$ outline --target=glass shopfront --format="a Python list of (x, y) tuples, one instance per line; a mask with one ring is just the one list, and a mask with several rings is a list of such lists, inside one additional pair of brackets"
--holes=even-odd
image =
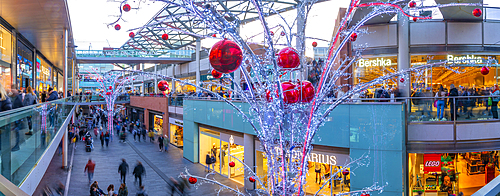
[(11, 87), (12, 81), (11, 69), (12, 47), (12, 37), (9, 31), (8, 31), (0, 25), (0, 82), (4, 87), (4, 88), (8, 89)]
[(48, 91), (49, 87), (53, 87), (53, 72), (52, 68), (45, 60), (37, 58), (36, 64), (37, 70), (36, 79), (37, 77), (37, 89), (39, 92)]
[(23, 89), (29, 86), (32, 86), (33, 78), (33, 51), (23, 44), (22, 42), (18, 41), (17, 44), (18, 44), (17, 53), (17, 81), (19, 85), (19, 87), (23, 88)]
[(499, 175), (499, 170), (498, 159), (499, 151), (484, 151), (481, 152), (447, 153), (433, 154), (420, 154), (410, 153), (408, 161), (409, 163), (408, 175), (409, 177), (410, 195), (417, 195), (420, 190), (424, 196), (437, 196), (453, 194), (457, 195), (461, 192), (465, 195), (471, 195), (477, 191)]
[(174, 145), (174, 146), (181, 147), (183, 146), (183, 121), (178, 119), (170, 118), (169, 117), (170, 127), (170, 143)]
[[(397, 57), (393, 56), (386, 57), (380, 57), (362, 58), (358, 60), (355, 64), (353, 71), (353, 80), (354, 84), (365, 83), (373, 80), (379, 77), (396, 72), (398, 68), (397, 65)], [(393, 78), (395, 79), (385, 81), (381, 84), (376, 85), (364, 92), (361, 96), (361, 98), (381, 98), (377, 96), (374, 90), (382, 87), (387, 90), (390, 89), (394, 89), (398, 86), (397, 78)]]
[[(243, 165), (240, 161), (244, 161), (244, 153), (243, 138), (238, 136), (232, 135), (225, 133), (221, 133), (213, 130), (200, 127), (199, 150), (200, 163), (211, 170), (215, 170), (214, 171), (232, 179), (239, 183), (244, 184), (244, 170), (242, 169)], [(229, 162), (235, 162), (235, 167), (229, 167)]]

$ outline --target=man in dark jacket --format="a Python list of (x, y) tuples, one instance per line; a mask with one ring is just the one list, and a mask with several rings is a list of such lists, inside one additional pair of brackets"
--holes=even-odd
[(145, 169), (140, 161), (138, 161), (138, 162), (134, 169), (133, 173), (135, 176), (135, 180), (136, 182), (138, 177), (139, 180), (139, 186), (142, 186), (142, 175), (145, 175)]
[(58, 94), (56, 90), (55, 92), (51, 86), (48, 90), (49, 90), (49, 96), (46, 101), (49, 102), (47, 101), (52, 101), (58, 99)]
[(122, 183), (125, 184), (126, 180), (126, 175), (128, 171), (129, 168), (128, 164), (127, 164), (125, 159), (122, 159), (122, 163), (120, 165), (118, 169), (118, 173), (120, 173)]
[[(11, 88), (12, 95), (11, 100), (12, 98), (12, 109), (20, 108), (24, 106), (23, 103), (23, 97), (22, 93), (18, 93), (20, 92), (14, 88), (16, 86), (13, 86), (12, 90)], [(12, 151), (16, 151), (20, 149), (19, 145), (20, 141), (20, 132), (22, 128), (23, 122), (22, 118), (21, 120), (14, 121), (14, 129), (15, 133), (16, 143), (12, 149)]]
[[(457, 102), (456, 98), (455, 99), (451, 98), (449, 98), (448, 102), (450, 103), (450, 108), (451, 118), (452, 120), (454, 119), (455, 121), (458, 115), (456, 115), (457, 111), (456, 102)], [(450, 85), (449, 97), (456, 97), (459, 95), (458, 91), (453, 84)]]

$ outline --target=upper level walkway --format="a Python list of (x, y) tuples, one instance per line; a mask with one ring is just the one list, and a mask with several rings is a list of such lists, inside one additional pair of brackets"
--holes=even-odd
[(171, 64), (176, 64), (188, 62), (192, 61), (191, 55), (195, 52), (192, 50), (163, 50), (153, 51), (131, 50), (76, 50), (77, 62), (79, 64), (88, 64), (111, 63), (148, 63)]

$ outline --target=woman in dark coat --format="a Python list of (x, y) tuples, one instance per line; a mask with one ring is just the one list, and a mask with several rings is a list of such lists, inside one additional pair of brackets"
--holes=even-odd
[(2, 84), (0, 84), (0, 112), (10, 110), (12, 109), (12, 104), (10, 99), (7, 93)]

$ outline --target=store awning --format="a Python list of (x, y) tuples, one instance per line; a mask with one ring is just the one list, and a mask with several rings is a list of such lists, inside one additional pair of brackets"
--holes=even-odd
[[(68, 34), (69, 40), (73, 40), (68, 10), (66, 0), (8, 0), (6, 1), (1, 1), (0, 8), (0, 16), (8, 22), (40, 51), (53, 65), (62, 70), (64, 69), (64, 41), (63, 37), (64, 33), (64, 29), (68, 29)], [(72, 45), (71, 41), (67, 44)], [(71, 51), (73, 47), (68, 50)]]
[[(482, 6), (475, 7), (469, 6), (462, 6), (460, 7), (454, 6), (450, 7), (447, 7), (439, 9), (445, 20), (464, 21), (479, 21), (483, 20), (483, 17), (476, 17), (472, 15), (472, 11), (476, 8), (478, 8), (482, 9)], [(483, 1), (481, 0), (435, 0), (437, 4), (461, 3), (481, 3), (482, 5)]]
[[(349, 25), (351, 26), (356, 24), (371, 12), (373, 11), (373, 7), (364, 7), (362, 8), (356, 8), (351, 21)], [(385, 14), (375, 17), (364, 24), (367, 25), (374, 24), (387, 23), (396, 15), (394, 14)], [(382, 1), (372, 0), (361, 0), (360, 4), (367, 3), (376, 2), (380, 2)], [(403, 7), (410, 2), (408, 1), (410, 0), (404, 0), (399, 3), (399, 5)], [(390, 2), (390, 0), (384, 0), (381, 2)]]

